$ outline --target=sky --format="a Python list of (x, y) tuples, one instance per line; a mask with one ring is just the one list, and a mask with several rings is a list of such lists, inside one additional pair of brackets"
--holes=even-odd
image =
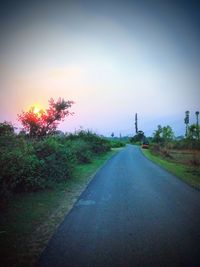
[(121, 1), (82, 1), (22, 1), (1, 1), (0, 16), (0, 122), (9, 121), (20, 129), (21, 125), (17, 120), (17, 115), (36, 104), (43, 108), (48, 108), (48, 101), (51, 97), (55, 99), (61, 98), (76, 101), (70, 110), (75, 113), (60, 124), (59, 129), (65, 132), (73, 132), (81, 128), (88, 129), (107, 136), (114, 132), (115, 136), (135, 135), (134, 121), (135, 113), (138, 113), (138, 129), (144, 131), (147, 136), (151, 136), (158, 124), (172, 126), (176, 135), (184, 135), (185, 131), (184, 118), (186, 109), (190, 111), (190, 122), (195, 124), (195, 111), (200, 110), (200, 1), (170, 1), (155, 0)]

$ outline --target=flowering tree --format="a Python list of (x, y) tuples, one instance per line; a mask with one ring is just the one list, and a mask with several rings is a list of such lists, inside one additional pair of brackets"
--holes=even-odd
[(22, 123), (23, 127), (23, 130), (29, 134), (29, 136), (34, 137), (39, 137), (44, 136), (55, 131), (60, 121), (63, 121), (65, 117), (69, 115), (73, 115), (73, 113), (69, 112), (68, 108), (69, 109), (74, 103), (73, 101), (66, 101), (63, 99), (59, 98), (56, 102), (51, 98), (49, 101), (49, 108), (45, 110), (47, 111), (41, 110), (36, 113), (34, 109), (34, 107), (31, 107), (29, 111), (25, 112), (23, 110), (22, 114), (18, 114), (18, 120)]

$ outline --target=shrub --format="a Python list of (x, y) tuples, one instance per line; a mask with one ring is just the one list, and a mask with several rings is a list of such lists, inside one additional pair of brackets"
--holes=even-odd
[(53, 137), (49, 137), (45, 139), (45, 140), (37, 142), (34, 146), (35, 146), (36, 155), (38, 159), (42, 161), (41, 176), (45, 178), (47, 184), (51, 184), (51, 183), (56, 181), (60, 181), (71, 178), (72, 177), (75, 163), (75, 157), (73, 152), (70, 148), (65, 145), (60, 143), (58, 138)]
[(124, 147), (125, 145), (125, 143), (121, 141), (117, 140), (112, 140), (111, 143), (111, 147), (114, 148)]
[(4, 196), (9, 195), (9, 192), (16, 192), (33, 191), (51, 186), (54, 182), (72, 178), (75, 161), (75, 157), (70, 148), (67, 147), (58, 142), (55, 138), (51, 137), (36, 142), (28, 141), (23, 138), (19, 138), (13, 135), (13, 136), (0, 137), (0, 147), (1, 151), (0, 156), (0, 194)]
[(71, 134), (66, 137), (67, 139), (72, 140), (82, 140), (86, 142), (89, 146), (89, 148), (93, 154), (94, 153), (97, 154), (106, 152), (110, 150), (111, 149), (111, 145), (110, 141), (90, 131), (86, 131), (82, 130), (73, 135)]
[(17, 185), (14, 191), (15, 192), (25, 192), (36, 191), (40, 189), (44, 189), (47, 185), (45, 179), (42, 175), (41, 172), (43, 165), (43, 161), (38, 159), (36, 155), (32, 154), (27, 154), (23, 159), (23, 167), (22, 165), (23, 170), (20, 177), (20, 181)]
[(90, 144), (92, 152), (96, 154), (100, 154), (108, 151), (111, 149), (111, 145), (110, 145), (109, 141), (99, 137), (98, 139), (92, 141)]
[(37, 184), (37, 186), (41, 186), (41, 182), (39, 174), (37, 170), (40, 169), (40, 163), (34, 154), (34, 150), (32, 144), (27, 142), (23, 139), (15, 136), (0, 137), (0, 146), (1, 150), (0, 157), (0, 167), (1, 171), (0, 176), (0, 186), (1, 190), (0, 195), (6, 195), (10, 192), (22, 191), (26, 191), (30, 188), (35, 188)]
[(92, 161), (92, 157), (93, 155), (90, 146), (86, 141), (79, 139), (73, 141), (71, 146), (74, 152), (78, 163), (89, 163)]
[(14, 125), (13, 127), (12, 123), (4, 121), (3, 123), (0, 123), (0, 136), (10, 135), (14, 134)]
[(91, 162), (92, 158), (95, 154), (106, 152), (111, 148), (109, 141), (93, 133), (82, 131), (73, 135), (63, 137), (55, 136), (49, 136), (42, 139), (28, 139), (23, 135), (7, 134), (7, 130), (5, 134), (0, 136), (0, 195), (7, 196), (12, 192), (36, 191), (37, 190), (52, 186), (56, 182), (62, 181), (73, 177), (74, 166), (78, 163), (87, 163)]

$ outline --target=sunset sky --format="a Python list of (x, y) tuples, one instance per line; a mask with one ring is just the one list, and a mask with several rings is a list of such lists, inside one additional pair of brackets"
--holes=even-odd
[(1, 5), (0, 13), (0, 121), (12, 121), (16, 126), (21, 127), (16, 117), (22, 110), (26, 111), (31, 106), (36, 104), (47, 109), (49, 99), (61, 97), (75, 102), (71, 110), (75, 113), (73, 117), (68, 117), (60, 126), (61, 130), (69, 132), (79, 128), (90, 129), (98, 133), (110, 136), (113, 131), (117, 135), (134, 135), (134, 113), (138, 113), (139, 130), (143, 130), (146, 135), (152, 135), (158, 124), (165, 125), (170, 124), (177, 135), (184, 135), (184, 116), (186, 109), (191, 111), (191, 123), (195, 121), (195, 111), (200, 109), (200, 6), (197, 1), (163, 1), (159, 0), (117, 1), (56, 1), (6, 1)]

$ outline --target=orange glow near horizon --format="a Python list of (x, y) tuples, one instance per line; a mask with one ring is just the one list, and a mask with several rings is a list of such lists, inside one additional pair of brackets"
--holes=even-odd
[(30, 107), (33, 108), (33, 112), (36, 114), (38, 115), (36, 116), (41, 116), (41, 115), (44, 111), (44, 110), (39, 104), (35, 104)]

